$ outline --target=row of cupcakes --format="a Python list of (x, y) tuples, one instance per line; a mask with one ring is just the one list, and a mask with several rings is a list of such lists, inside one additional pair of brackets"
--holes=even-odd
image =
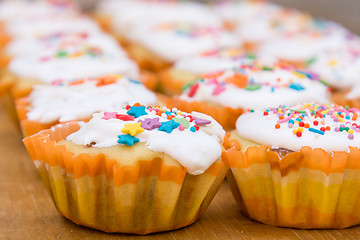
[[(141, 234), (176, 229), (191, 224), (203, 214), (228, 171), (228, 164), (232, 168), (228, 175), (234, 195), (242, 211), (252, 219), (272, 225), (305, 228), (342, 228), (359, 224), (359, 215), (356, 209), (358, 198), (356, 187), (359, 181), (357, 158), (358, 110), (326, 104), (330, 101), (328, 88), (315, 76), (308, 72), (276, 62), (263, 64), (263, 60), (246, 55), (246, 61), (235, 67), (231, 66), (226, 71), (208, 72), (201, 78), (187, 86), (183, 95), (173, 99), (160, 97), (167, 107), (146, 106), (159, 104), (155, 94), (146, 89), (140, 82), (114, 74), (98, 77), (53, 81), (50, 85), (36, 86), (30, 96), (18, 101), (19, 115), (25, 130), (27, 125), (34, 133), (45, 128), (51, 128), (24, 139), (25, 144), (60, 213), (76, 223), (109, 232), (120, 232)], [(231, 136), (224, 138), (225, 131), (213, 118), (197, 112), (187, 113), (195, 110), (205, 112), (215, 117), (228, 129), (238, 128)], [(320, 104), (290, 105), (304, 102), (319, 102)], [(174, 107), (180, 101), (187, 102), (184, 106)], [(91, 120), (87, 123), (68, 121), (72, 120)], [(60, 121), (64, 124), (50, 127)]]

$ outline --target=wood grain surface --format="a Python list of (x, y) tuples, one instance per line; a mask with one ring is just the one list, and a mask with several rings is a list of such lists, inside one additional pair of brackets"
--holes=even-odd
[(197, 222), (191, 226), (175, 231), (145, 236), (139, 236), (120, 234), (109, 234), (76, 225), (59, 214), (56, 209), (22, 143), (19, 129), (10, 119), (0, 105), (0, 225), (0, 239), (119, 239), (204, 239), (208, 240), (215, 239), (302, 239), (306, 240), (348, 239), (360, 239), (360, 227), (354, 227), (342, 230), (303, 230), (284, 228), (279, 228), (265, 225), (249, 220), (241, 214), (225, 182), (204, 216)]

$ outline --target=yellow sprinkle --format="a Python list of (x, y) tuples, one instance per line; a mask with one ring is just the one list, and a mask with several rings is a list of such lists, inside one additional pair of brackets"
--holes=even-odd
[(298, 72), (295, 72), (294, 70), (293, 74), (300, 78), (306, 78), (306, 76), (305, 75)]
[(298, 130), (298, 131), (303, 132), (303, 127), (299, 127)]
[(178, 110), (177, 115), (182, 115), (182, 113), (183, 112), (179, 111)]
[(330, 60), (328, 63), (329, 66), (333, 66), (337, 65), (337, 61), (335, 60)]
[(298, 130), (297, 129), (293, 129), (293, 133), (295, 136)]
[(348, 132), (349, 134), (353, 134), (355, 132), (351, 129), (349, 129)]

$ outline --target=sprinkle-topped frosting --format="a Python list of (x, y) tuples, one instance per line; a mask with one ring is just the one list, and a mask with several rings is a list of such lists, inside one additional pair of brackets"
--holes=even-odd
[(272, 65), (271, 67), (255, 65), (242, 65), (241, 67), (221, 72), (206, 75), (202, 78), (189, 85), (185, 86), (185, 90), (180, 98), (187, 101), (205, 101), (223, 106), (246, 109), (250, 108), (255, 109), (261, 109), (267, 106), (277, 106), (281, 104), (295, 104), (307, 102), (314, 102), (325, 103), (329, 102), (328, 93), (328, 88), (319, 81), (316, 76), (309, 73), (284, 66), (278, 65)]
[(99, 2), (99, 6), (97, 10), (100, 14), (110, 15), (111, 19), (111, 24), (114, 31), (119, 34), (126, 35), (132, 30), (137, 28), (145, 23), (156, 24), (171, 22), (180, 22), (185, 21), (200, 25), (219, 27), (222, 25), (221, 19), (215, 15), (213, 11), (205, 5), (191, 1), (165, 0), (167, 1), (155, 0), (150, 1), (146, 0), (107, 0)]
[(171, 22), (171, 23), (151, 25), (145, 25), (140, 26), (129, 33), (129, 39), (142, 45), (161, 57), (169, 61), (175, 61), (185, 57), (218, 48), (225, 47), (237, 47), (242, 43), (236, 38), (234, 34), (224, 30), (223, 28), (210, 26), (202, 26), (187, 22)]
[(247, 54), (245, 54), (243, 49), (239, 48), (223, 48), (221, 49), (211, 50), (195, 55), (183, 58), (175, 62), (174, 67), (176, 69), (190, 72), (196, 74), (203, 74), (217, 71), (221, 71), (245, 64), (254, 63), (269, 64), (273, 64), (277, 60), (268, 58), (266, 56)]
[(333, 87), (340, 89), (345, 89), (354, 86), (360, 79), (360, 39), (356, 48), (348, 45), (338, 49), (330, 51), (326, 51), (318, 55), (311, 64), (309, 68), (310, 69), (318, 74), (320, 78), (327, 82)]
[(118, 110), (119, 111), (106, 112), (94, 114), (92, 119), (78, 131), (68, 136), (67, 139), (79, 145), (98, 147), (110, 147), (119, 144), (131, 146), (139, 142), (144, 142), (146, 147), (154, 151), (166, 153), (185, 167), (190, 174), (196, 175), (201, 174), (213, 164), (220, 156), (222, 151), (220, 141), (222, 141), (225, 133), (221, 126), (213, 119), (206, 115), (194, 112), (190, 114), (182, 112), (174, 108), (172, 109), (156, 107), (148, 107), (137, 104)]
[(30, 104), (30, 108), (27, 116), (29, 120), (36, 121), (43, 123), (51, 123), (55, 121), (64, 122), (68, 121), (89, 119), (93, 113), (103, 111), (108, 111), (119, 108), (128, 104), (139, 102), (150, 105), (156, 103), (156, 98), (155, 94), (148, 90), (139, 82), (115, 75), (111, 75), (103, 77), (84, 80), (78, 80), (67, 83), (60, 81), (56, 81), (51, 85), (36, 85), (29, 97)]
[[(49, 83), (55, 80), (61, 80), (70, 81), (76, 79), (90, 77), (98, 77), (110, 74), (119, 74), (133, 78), (137, 80), (139, 76), (137, 64), (129, 59), (114, 39), (107, 35), (103, 34), (95, 34), (84, 38), (77, 38), (73, 41), (68, 41), (68, 37), (63, 38), (54, 45), (48, 48), (45, 47), (42, 51), (28, 55), (15, 57), (9, 64), (9, 68), (10, 72), (20, 77), (34, 79), (42, 82)], [(78, 33), (73, 34), (77, 36)]]
[(276, 108), (269, 108), (262, 110), (251, 110), (240, 116), (236, 123), (236, 128), (240, 137), (276, 148), (285, 148), (294, 151), (298, 151), (304, 146), (309, 146), (313, 148), (321, 148), (328, 152), (337, 151), (348, 151), (350, 147), (360, 147), (360, 117), (359, 119), (360, 110), (355, 108), (346, 108), (336, 105), (324, 104), (320, 105), (316, 104), (304, 104), (287, 107), (283, 106)]

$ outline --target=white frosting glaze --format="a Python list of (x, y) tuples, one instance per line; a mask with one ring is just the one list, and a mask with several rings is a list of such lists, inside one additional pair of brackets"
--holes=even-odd
[[(354, 116), (354, 112), (349, 112), (349, 120), (344, 119), (344, 122), (339, 121), (335, 122), (331, 115), (325, 114), (324, 123), (323, 125), (321, 119), (310, 115), (311, 107), (306, 115), (305, 112), (302, 122), (310, 124), (309, 128), (304, 127), (301, 137), (296, 136), (293, 132), (295, 129), (299, 128), (299, 124), (295, 123), (294, 126), (288, 126), (288, 121), (280, 124), (280, 128), (276, 130), (275, 126), (279, 120), (278, 113), (274, 113), (270, 110), (268, 115), (264, 117), (264, 110), (256, 110), (253, 112), (248, 112), (240, 116), (237, 121), (236, 124), (237, 133), (243, 138), (262, 144), (274, 147), (275, 148), (286, 148), (297, 152), (302, 146), (309, 146), (313, 148), (321, 148), (328, 152), (337, 151), (349, 151), (349, 146), (356, 147), (360, 147), (360, 129), (354, 127), (350, 126), (354, 123), (360, 124), (359, 118), (356, 120), (351, 120)], [(314, 128), (318, 130), (322, 127), (325, 127), (330, 125), (330, 131), (325, 131), (324, 135), (309, 131), (310, 128)], [(353, 140), (348, 137), (349, 133), (345, 130), (336, 131), (335, 129), (339, 130), (341, 123), (353, 130)], [(305, 110), (300, 106), (294, 106), (291, 109)], [(317, 120), (320, 123), (316, 126), (312, 123)], [(291, 111), (286, 111), (286, 117), (289, 112)], [(338, 109), (334, 112), (342, 111)], [(360, 110), (356, 110), (358, 115), (359, 111)], [(343, 107), (342, 110), (346, 111)]]
[[(199, 175), (206, 171), (221, 155), (222, 150), (219, 140), (223, 138), (225, 133), (224, 130), (218, 131), (222, 127), (212, 119), (212, 124), (206, 128), (206, 132), (202, 130), (202, 126), (198, 131), (193, 132), (188, 129), (181, 131), (177, 128), (170, 133), (160, 131), (156, 128), (151, 130), (146, 130), (134, 136), (145, 143), (146, 147), (154, 151), (162, 152), (172, 157), (185, 167), (190, 174)], [(94, 114), (92, 119), (78, 131), (65, 138), (79, 145), (86, 145), (93, 142), (97, 143), (92, 147), (109, 147), (117, 145), (118, 135), (125, 135), (121, 131), (126, 124), (136, 123), (139, 120), (143, 120), (147, 118), (159, 118), (159, 122), (167, 122), (167, 118), (157, 116), (154, 111), (150, 112), (147, 108), (148, 115), (141, 116), (133, 121), (124, 121), (114, 118), (108, 120), (102, 119), (104, 113)], [(116, 112), (122, 114), (127, 114), (127, 110), (123, 109)], [(211, 134), (206, 133), (212, 128), (216, 130)], [(219, 136), (213, 134), (220, 134)]]
[(239, 49), (233, 48), (224, 48), (226, 49), (215, 50), (213, 53), (205, 54), (204, 53), (183, 58), (182, 58), (175, 62), (174, 67), (176, 69), (186, 71), (197, 74), (203, 74), (207, 73), (220, 71), (247, 64), (251, 63), (256, 62), (263, 65), (270, 65), (275, 64), (276, 60), (270, 57), (266, 56), (248, 56), (244, 55), (243, 51)]
[(157, 24), (176, 21), (185, 21), (200, 25), (220, 27), (222, 24), (221, 19), (217, 17), (211, 9), (198, 3), (193, 2), (171, 1), (164, 1), (158, 2), (154, 1), (132, 0), (108, 0), (106, 1), (101, 1), (98, 11), (101, 14), (106, 15), (110, 15), (112, 22), (112, 27), (114, 31), (122, 35), (127, 35), (129, 32), (145, 23)]
[[(289, 70), (277, 68), (271, 71), (265, 70), (255, 70), (250, 68), (248, 69), (238, 69), (225, 71), (222, 75), (218, 76), (216, 82), (212, 78), (197, 82), (198, 88), (195, 94), (190, 96), (193, 87), (189, 87), (179, 98), (188, 101), (204, 101), (212, 103), (235, 108), (252, 109), (261, 109), (267, 106), (271, 106), (275, 107), (281, 104), (295, 104), (307, 102), (329, 103), (328, 88), (318, 81), (311, 80), (304, 75), (299, 76), (294, 70)], [(250, 91), (245, 88), (241, 88), (236, 86), (231, 83), (225, 83), (228, 78), (240, 73), (248, 77), (248, 85), (253, 84), (260, 85), (260, 89)], [(290, 84), (299, 84), (304, 90), (295, 90), (289, 87)], [(217, 94), (214, 94), (220, 86), (224, 89)]]
[(140, 83), (133, 82), (126, 78), (118, 77), (113, 76), (117, 83), (115, 83), (97, 87), (97, 79), (87, 80), (83, 83), (75, 85), (36, 85), (29, 97), (30, 107), (27, 117), (30, 120), (42, 123), (51, 123), (55, 121), (64, 122), (76, 120), (90, 119), (93, 113), (103, 111), (109, 111), (120, 108), (124, 106), (138, 102), (149, 105), (157, 103), (155, 94), (148, 90)]
[[(85, 39), (76, 39), (79, 41), (72, 41), (68, 42), (64, 39), (54, 46), (44, 47), (42, 51), (26, 55), (17, 56), (10, 62), (9, 67), (10, 72), (20, 77), (35, 79), (47, 83), (57, 80), (63, 80), (68, 81), (81, 78), (90, 77), (98, 77), (110, 74), (119, 74), (133, 78), (138, 80), (139, 74), (138, 66), (126, 56), (125, 52), (119, 47), (114, 39), (104, 34), (95, 34), (90, 37)], [(75, 57), (65, 56), (67, 57), (56, 57), (59, 51), (64, 51), (68, 54), (74, 54), (81, 53), (83, 54)], [(95, 56), (86, 53), (93, 48), (96, 53), (100, 51), (100, 54)]]
[(217, 28), (206, 26), (200, 26), (187, 22), (174, 22), (161, 25), (154, 25), (150, 26), (145, 24), (134, 29), (128, 35), (131, 40), (144, 46), (151, 51), (164, 59), (172, 62), (180, 59), (189, 56), (213, 49), (224, 47), (236, 47), (241, 45), (241, 41), (236, 38), (234, 34), (225, 31), (221, 28)]
[[(332, 86), (337, 88), (342, 89), (351, 87), (360, 81), (360, 42), (357, 50), (343, 47), (343, 48), (325, 52), (318, 55), (315, 61), (311, 64), (309, 68), (320, 76), (320, 78), (327, 82)], [(354, 97), (356, 96), (355, 92), (349, 94)]]

